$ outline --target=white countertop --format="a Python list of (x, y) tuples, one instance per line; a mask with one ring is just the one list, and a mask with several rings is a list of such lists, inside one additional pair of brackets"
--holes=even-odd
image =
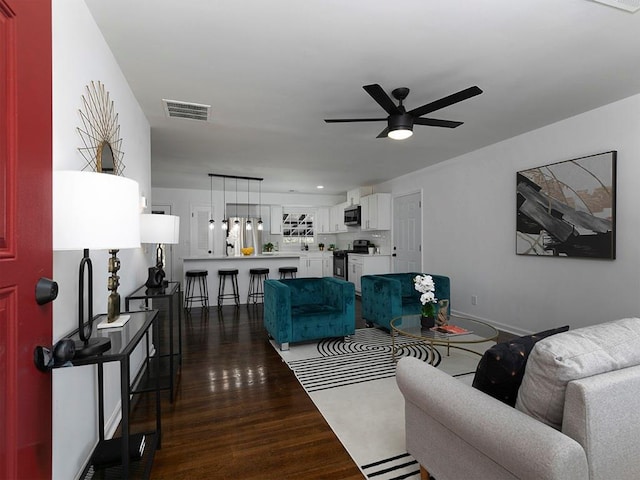
[(296, 258), (300, 258), (302, 254), (298, 253), (281, 253), (277, 254), (268, 254), (240, 256), (211, 255), (209, 256), (198, 256), (186, 257), (183, 259), (184, 261), (195, 260), (201, 261), (202, 260), (231, 260), (235, 261), (239, 260), (262, 259)]

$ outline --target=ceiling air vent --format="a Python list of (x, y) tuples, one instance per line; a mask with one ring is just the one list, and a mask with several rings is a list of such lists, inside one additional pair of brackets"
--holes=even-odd
[(166, 115), (173, 118), (182, 118), (203, 121), (208, 121), (211, 106), (202, 104), (192, 103), (163, 99), (163, 102)]
[(628, 11), (629, 12), (634, 13), (640, 9), (640, 0), (591, 0), (593, 1)]

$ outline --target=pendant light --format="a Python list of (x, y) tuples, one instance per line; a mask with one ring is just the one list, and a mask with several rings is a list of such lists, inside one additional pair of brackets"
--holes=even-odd
[(222, 222), (222, 230), (228, 230), (228, 226), (226, 210), (226, 177), (223, 177), (223, 204), (224, 214)]
[(250, 181), (251, 180), (247, 179), (247, 213), (246, 230), (248, 231), (252, 230), (252, 223), (250, 219), (249, 204), (250, 199), (249, 197), (250, 185)]
[(237, 214), (238, 216), (238, 185), (237, 187), (238, 182), (238, 178), (236, 176), (235, 181), (235, 192), (236, 212), (236, 217), (234, 223), (236, 227), (237, 229), (240, 223)]
[(213, 218), (213, 191), (212, 187), (213, 177), (210, 177), (210, 203), (211, 201), (210, 211), (209, 228), (210, 230), (214, 230), (215, 226), (215, 222)]
[(258, 230), (261, 231), (263, 230), (263, 222), (261, 216), (261, 183), (262, 181), (260, 179), (259, 184), (259, 207), (258, 218), (259, 216), (258, 225)]

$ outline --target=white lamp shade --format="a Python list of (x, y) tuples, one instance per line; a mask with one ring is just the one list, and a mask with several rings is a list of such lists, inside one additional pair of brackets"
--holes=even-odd
[(179, 223), (180, 220), (179, 216), (159, 214), (141, 214), (141, 236), (140, 240), (142, 243), (175, 244), (179, 243)]
[(140, 214), (139, 209), (140, 199), (138, 183), (124, 177), (103, 173), (74, 171), (53, 171), (53, 250), (113, 249), (140, 248)]

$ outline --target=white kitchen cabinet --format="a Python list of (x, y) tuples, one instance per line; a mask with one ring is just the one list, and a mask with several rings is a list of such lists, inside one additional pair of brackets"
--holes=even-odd
[(361, 198), (361, 231), (374, 230), (391, 230), (391, 195), (387, 193), (378, 193), (370, 195)]
[(315, 230), (317, 234), (327, 234), (331, 232), (330, 213), (330, 207), (318, 207), (316, 211), (315, 226)]
[(355, 205), (359, 205), (361, 201), (361, 197), (372, 194), (373, 192), (373, 186), (368, 186), (364, 187), (360, 187), (347, 191), (347, 204), (350, 206)]
[(359, 295), (361, 292), (361, 278), (363, 270), (363, 266), (364, 262), (362, 256), (358, 255), (348, 255), (348, 278), (355, 286), (355, 292)]
[(348, 231), (348, 227), (344, 223), (344, 209), (349, 203), (346, 202), (333, 206), (330, 211), (330, 225), (332, 229), (329, 233), (340, 233)]
[(323, 277), (323, 254), (320, 252), (314, 252), (312, 253), (305, 253), (300, 256), (300, 263), (298, 271), (298, 277)]
[(333, 256), (332, 252), (324, 252), (322, 259), (322, 276), (331, 277), (333, 276)]
[(348, 275), (348, 281), (354, 283), (356, 294), (361, 295), (361, 277), (364, 275), (368, 275), (390, 273), (391, 261), (391, 257), (388, 255), (379, 255), (355, 254), (349, 253), (347, 261)]
[(280, 235), (282, 234), (282, 229), (283, 207), (280, 205), (271, 205), (270, 210), (270, 233)]

